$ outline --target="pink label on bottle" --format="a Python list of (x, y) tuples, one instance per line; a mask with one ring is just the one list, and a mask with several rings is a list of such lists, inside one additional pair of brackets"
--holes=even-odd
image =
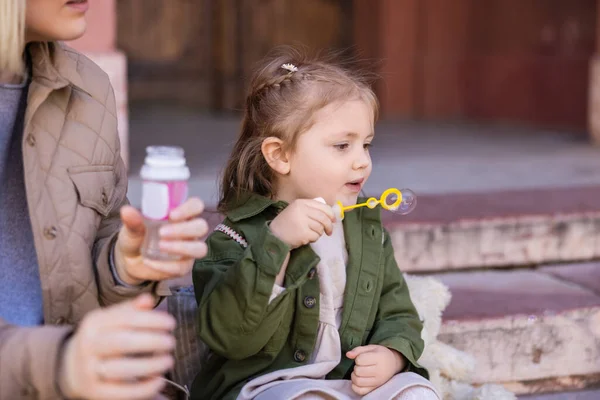
[(154, 220), (167, 220), (170, 212), (187, 200), (188, 192), (188, 186), (187, 181), (171, 181), (167, 182), (161, 181), (144, 181), (142, 191), (142, 213), (146, 218)]

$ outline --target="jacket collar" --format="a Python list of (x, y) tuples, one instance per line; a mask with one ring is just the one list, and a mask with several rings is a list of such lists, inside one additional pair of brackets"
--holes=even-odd
[(286, 207), (287, 203), (283, 201), (278, 201), (262, 196), (251, 193), (247, 193), (242, 195), (236, 203), (236, 206), (226, 213), (227, 217), (232, 221), (235, 222), (255, 216), (261, 213), (270, 207), (274, 207), (278, 209), (282, 209)]
[(55, 91), (70, 86), (74, 86), (84, 92), (88, 93), (84, 86), (82, 77), (79, 71), (79, 54), (71, 50), (64, 45), (59, 43), (49, 43), (35, 42), (28, 45), (27, 50), (31, 58), (32, 80)]

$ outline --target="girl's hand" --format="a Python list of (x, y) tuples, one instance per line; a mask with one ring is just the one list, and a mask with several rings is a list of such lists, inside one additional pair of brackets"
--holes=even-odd
[(123, 225), (115, 245), (115, 267), (120, 278), (125, 282), (131, 285), (136, 285), (146, 281), (158, 281), (176, 278), (184, 276), (191, 271), (195, 259), (203, 258), (207, 251), (207, 246), (201, 238), (207, 234), (208, 226), (205, 220), (199, 217), (204, 209), (204, 203), (198, 198), (191, 198), (171, 212), (169, 218), (170, 223), (162, 227), (160, 231), (161, 240), (160, 245), (161, 251), (182, 257), (178, 261), (159, 261), (142, 258), (141, 249), (145, 234), (145, 228), (142, 213), (130, 206), (121, 208), (121, 217)]
[(323, 233), (331, 236), (335, 216), (331, 207), (316, 200), (304, 199), (299, 199), (294, 201), (273, 220), (270, 225), (271, 232), (282, 241), (289, 245), (293, 249), (314, 242), (320, 238)]
[(171, 333), (175, 326), (175, 319), (165, 312), (153, 311), (154, 301), (152, 297), (146, 294), (131, 301), (89, 313), (83, 320), (73, 337), (66, 343), (59, 370), (59, 386), (66, 398), (97, 399), (145, 399), (154, 398), (164, 386), (163, 374), (172, 368), (174, 361), (171, 353), (175, 345), (175, 340)]
[(356, 347), (345, 355), (351, 359), (355, 360), (355, 366), (351, 376), (353, 391), (359, 395), (363, 396), (378, 388), (384, 384), (395, 375), (403, 370), (406, 365), (406, 360), (399, 352), (380, 345), (369, 345)]

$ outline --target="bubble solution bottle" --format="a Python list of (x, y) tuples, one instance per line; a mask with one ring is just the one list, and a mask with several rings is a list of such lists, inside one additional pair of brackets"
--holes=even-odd
[(146, 158), (140, 174), (143, 182), (142, 189), (142, 213), (144, 217), (146, 229), (145, 239), (142, 248), (142, 255), (147, 258), (158, 260), (176, 260), (181, 257), (161, 252), (159, 246), (159, 231), (161, 227), (169, 222), (169, 213), (187, 200), (188, 193), (188, 182), (190, 175), (184, 156), (184, 151), (181, 147), (161, 146), (151, 146), (146, 149)]

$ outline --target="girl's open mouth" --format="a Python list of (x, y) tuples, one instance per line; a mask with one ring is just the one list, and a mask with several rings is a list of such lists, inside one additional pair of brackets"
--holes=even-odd
[(360, 192), (361, 189), (364, 182), (364, 178), (363, 178), (356, 180), (346, 183), (346, 187), (350, 189), (352, 192), (356, 192), (356, 193)]

